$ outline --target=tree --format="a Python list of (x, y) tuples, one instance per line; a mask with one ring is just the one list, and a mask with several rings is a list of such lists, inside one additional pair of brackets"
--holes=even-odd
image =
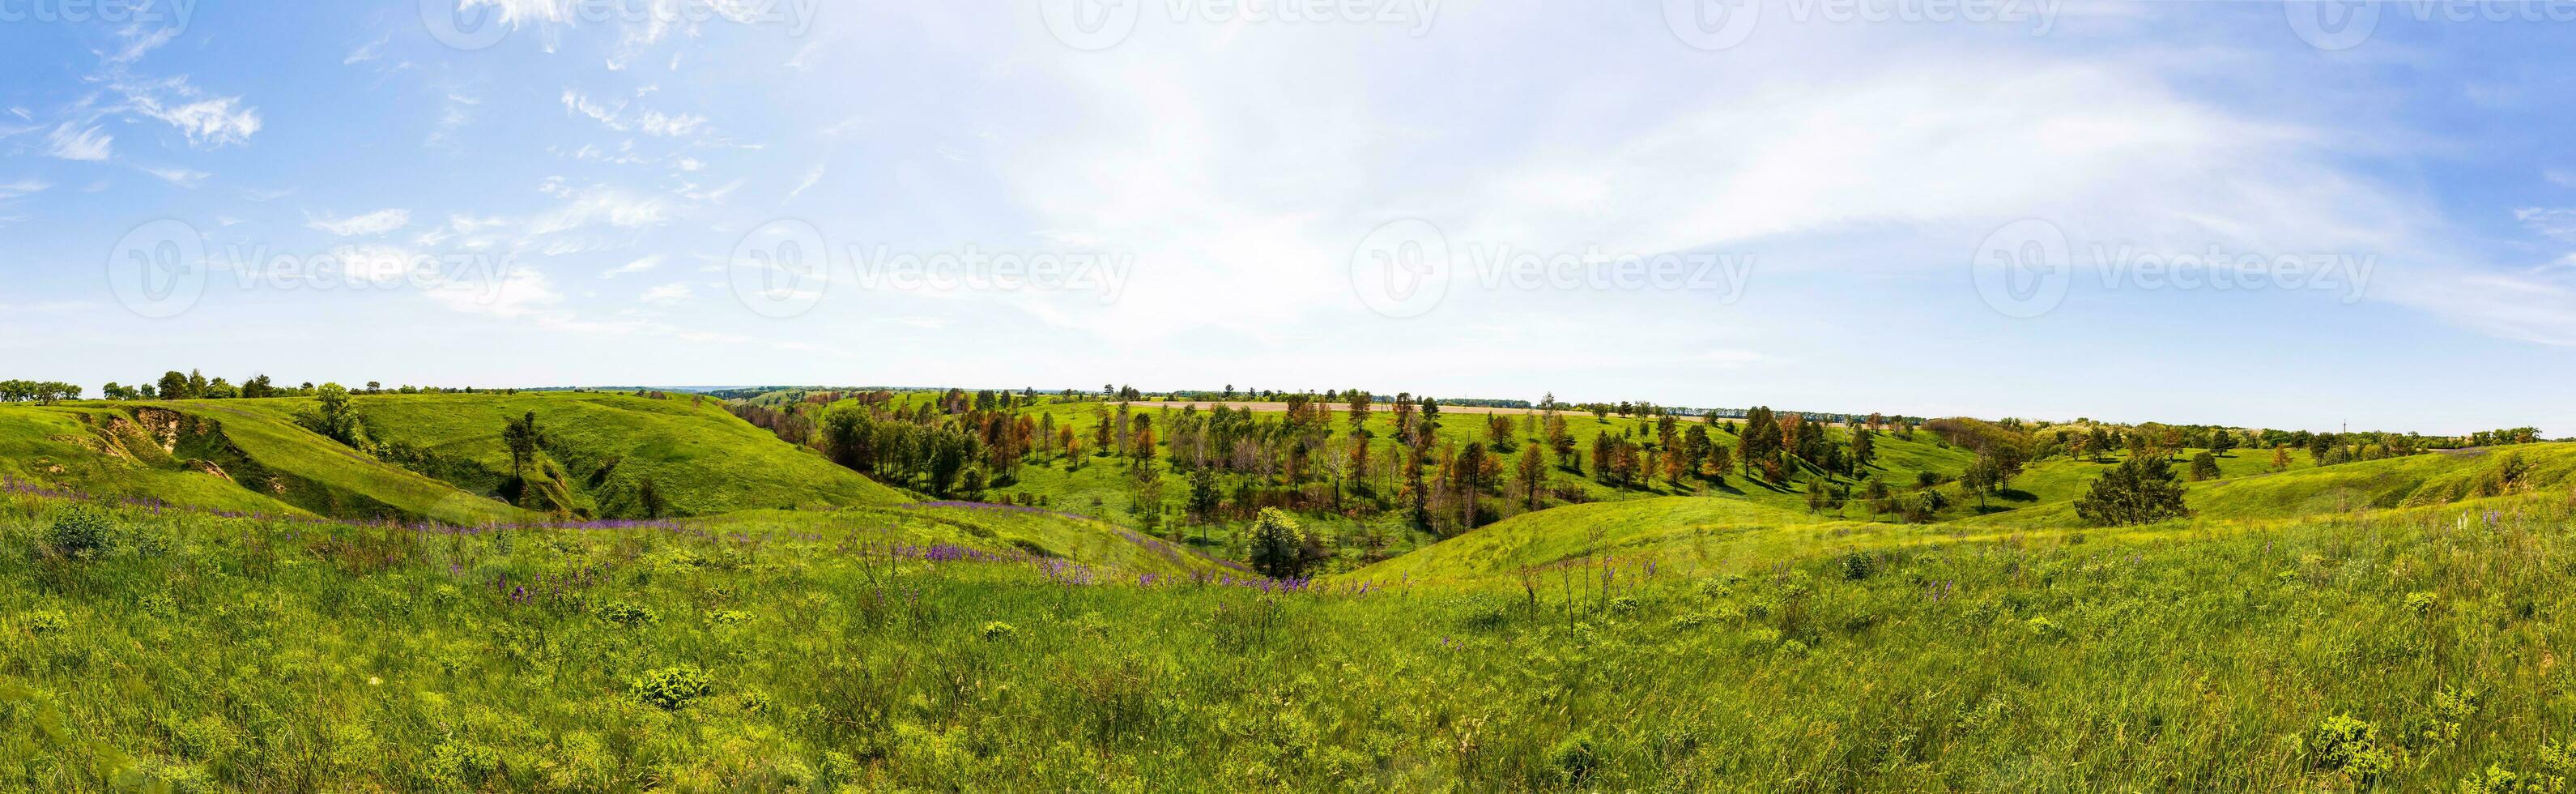
[(2215, 456), (2211, 451), (2203, 451), (2194, 455), (2191, 460), (2190, 479), (2194, 481), (2201, 481), (2219, 478), (2222, 475)]
[(1206, 523), (1212, 519), (1221, 505), (1216, 476), (1211, 467), (1201, 466), (1192, 470), (1189, 476), (1189, 490), (1185, 506), (1192, 520), (1198, 523)]
[(1262, 508), (1247, 534), (1250, 561), (1258, 572), (1275, 579), (1293, 578), (1302, 575), (1310, 559), (1312, 540), (1292, 516), (1276, 508)]
[(364, 449), (366, 443), (362, 423), (351, 406), (351, 398), (347, 390), (336, 383), (324, 383), (317, 392), (318, 411), (306, 421), (308, 428), (347, 446)]
[(540, 443), (541, 436), (534, 411), (526, 412), (524, 419), (506, 421), (503, 439), (511, 457), (513, 468), (513, 479), (524, 480), (524, 468), (533, 458)]
[(1523, 448), (1518, 458), (1518, 473), (1520, 487), (1526, 497), (1526, 510), (1540, 510), (1545, 489), (1546, 467), (1539, 449), (1535, 444)]
[(2145, 524), (2187, 516), (2189, 512), (2184, 503), (2183, 491), (2167, 458), (2151, 455), (2134, 455), (2096, 480), (2087, 495), (2074, 502), (2079, 517), (2094, 525), (2117, 526)]
[(161, 399), (170, 400), (193, 399), (194, 393), (190, 388), (187, 376), (174, 370), (166, 372), (158, 381), (158, 394)]
[(2288, 444), (2279, 444), (2274, 447), (2271, 460), (2272, 468), (2275, 472), (2284, 471), (2290, 467), (2291, 463)]
[(1756, 465), (1775, 461), (1782, 452), (1785, 439), (1777, 417), (1768, 406), (1756, 406), (1748, 412), (1741, 436), (1739, 453), (1747, 476), (1752, 476)]
[(1865, 427), (1853, 429), (1850, 435), (1849, 442), (1850, 459), (1855, 469), (1868, 467), (1875, 459), (1874, 442), (1875, 432)]

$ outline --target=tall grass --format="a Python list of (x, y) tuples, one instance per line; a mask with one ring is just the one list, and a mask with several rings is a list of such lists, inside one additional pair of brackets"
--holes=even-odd
[(1567, 567), (1468, 587), (1276, 594), (1201, 577), (1061, 576), (1040, 556), (895, 554), (909, 536), (854, 527), (663, 526), (553, 531), (431, 532), (110, 509), (104, 549), (65, 555), (51, 535), (73, 502), (0, 494), (0, 790), (471, 791), (1290, 791), (2432, 790), (2566, 777), (2576, 690), (2560, 653), (2576, 640), (2567, 506), (2535, 497), (2480, 507), (2265, 524), (2206, 522), (2111, 536), (1886, 537), (1734, 557), (1690, 571)]

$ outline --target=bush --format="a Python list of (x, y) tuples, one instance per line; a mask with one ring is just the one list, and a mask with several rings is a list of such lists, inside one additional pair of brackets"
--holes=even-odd
[(2309, 745), (2311, 763), (2319, 768), (2343, 771), (2365, 781), (2390, 771), (2395, 761), (2386, 749), (2377, 746), (2377, 726), (2345, 714), (2328, 717), (2310, 734)]
[(693, 700), (713, 693), (713, 680), (702, 670), (694, 666), (682, 665), (649, 671), (631, 680), (629, 686), (631, 693), (645, 702), (667, 710), (677, 710)]
[(1014, 626), (1005, 622), (997, 621), (989, 621), (982, 625), (980, 632), (982, 638), (988, 641), (998, 641), (1011, 639), (1017, 635), (1018, 631)]
[(1844, 556), (1841, 561), (1842, 574), (1846, 580), (1857, 581), (1869, 579), (1877, 572), (1877, 560), (1869, 554), (1861, 552), (1853, 552)]
[(74, 506), (57, 515), (48, 534), (48, 542), (56, 552), (69, 556), (90, 556), (106, 550), (109, 545), (109, 522), (104, 514), (89, 506)]
[(598, 613), (600, 618), (611, 623), (627, 627), (633, 627), (653, 624), (658, 621), (658, 615), (648, 608), (620, 599), (603, 606)]

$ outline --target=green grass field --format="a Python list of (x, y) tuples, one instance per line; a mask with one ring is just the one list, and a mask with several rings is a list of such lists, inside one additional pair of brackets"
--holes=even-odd
[[(383, 449), (372, 457), (302, 429), (298, 399), (0, 407), (0, 770), (0, 791), (2386, 791), (2563, 792), (2576, 770), (2576, 676), (2556, 653), (2576, 640), (2575, 443), (2457, 451), (2273, 472), (2268, 450), (2220, 458), (2221, 477), (2184, 487), (2190, 517), (2134, 527), (2084, 526), (2070, 504), (2122, 458), (2036, 461), (1983, 510), (1961, 499), (1930, 524), (1872, 520), (1855, 506), (1811, 513), (1800, 490), (1614, 487), (1558, 472), (1584, 501), (1519, 513), (1445, 540), (1386, 525), (1391, 515), (1304, 513), (1338, 553), (1323, 578), (1279, 582), (1250, 573), (1235, 525), (1140, 533), (1123, 461), (1033, 466), (986, 497), (1025, 505), (925, 501), (872, 483), (703, 402), (590, 393), (362, 396), (355, 404)], [(492, 497), (509, 472), (501, 423), (533, 409), (549, 438), (536, 462), (559, 510), (520, 510)], [(1926, 436), (1882, 439), (1879, 475), (1908, 493), (1916, 470), (1955, 475), (1971, 456)], [(637, 522), (625, 508), (638, 479), (651, 478), (680, 517)], [(1652, 425), (1570, 416), (1577, 439)], [(1483, 440), (1483, 416), (1451, 416), (1444, 440)], [(1090, 404), (1034, 407), (1088, 423)]]
[(460, 533), (316, 526), (119, 509), (101, 553), (71, 558), (47, 550), (66, 501), (0, 495), (0, 658), (0, 787), (29, 790), (459, 791), (1666, 790), (1758, 791), (2461, 790), (2462, 781), (2547, 781), (2568, 776), (2576, 684), (2556, 652), (2576, 640), (2566, 497), (2552, 494), (2348, 517), (1958, 538), (1920, 527), (1851, 532), (1718, 500), (1639, 500), (1577, 509), (1637, 511), (1601, 532), (1625, 555), (1664, 521), (1734, 536), (1708, 566), (1588, 565), (1550, 531), (1485, 551), (1560, 564), (1528, 581), (1507, 573), (1475, 586), (1282, 593), (1103, 566), (1082, 577), (1029, 556), (947, 557), (895, 550), (992, 516), (979, 509), (883, 508), (789, 517), (756, 513), (660, 528)]

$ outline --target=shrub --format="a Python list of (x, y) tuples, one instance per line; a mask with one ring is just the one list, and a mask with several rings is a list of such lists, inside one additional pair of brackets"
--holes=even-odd
[(998, 641), (1011, 639), (1017, 635), (1018, 631), (1013, 625), (999, 621), (989, 621), (982, 625), (980, 632), (981, 637), (988, 641)]
[(1568, 785), (1577, 786), (1585, 785), (1598, 770), (1601, 760), (1596, 752), (1592, 738), (1585, 732), (1578, 731), (1565, 737), (1551, 747), (1548, 752), (1548, 761), (1557, 770)]
[(694, 666), (681, 665), (649, 671), (630, 680), (629, 688), (634, 695), (645, 702), (667, 710), (677, 710), (696, 698), (711, 694), (714, 682), (704, 671)]
[(658, 621), (658, 615), (648, 608), (625, 600), (618, 600), (599, 608), (598, 614), (601, 619), (614, 624), (627, 627), (634, 627), (653, 624)]
[(2418, 591), (2407, 594), (2404, 599), (2405, 608), (2419, 614), (2429, 613), (2437, 603), (2435, 595), (2430, 592)]
[(2309, 737), (2309, 749), (2312, 764), (2320, 768), (2343, 771), (2359, 779), (2370, 780), (2391, 770), (2394, 765), (2393, 757), (2377, 744), (2377, 726), (2345, 714), (2339, 714), (2322, 721)]
[(1874, 556), (1861, 552), (1853, 552), (1841, 558), (1841, 569), (1845, 580), (1858, 581), (1868, 579), (1877, 572), (1878, 565)]
[(91, 556), (108, 548), (109, 522), (105, 515), (93, 508), (84, 505), (71, 507), (56, 517), (49, 530), (48, 541), (56, 552), (69, 556)]

